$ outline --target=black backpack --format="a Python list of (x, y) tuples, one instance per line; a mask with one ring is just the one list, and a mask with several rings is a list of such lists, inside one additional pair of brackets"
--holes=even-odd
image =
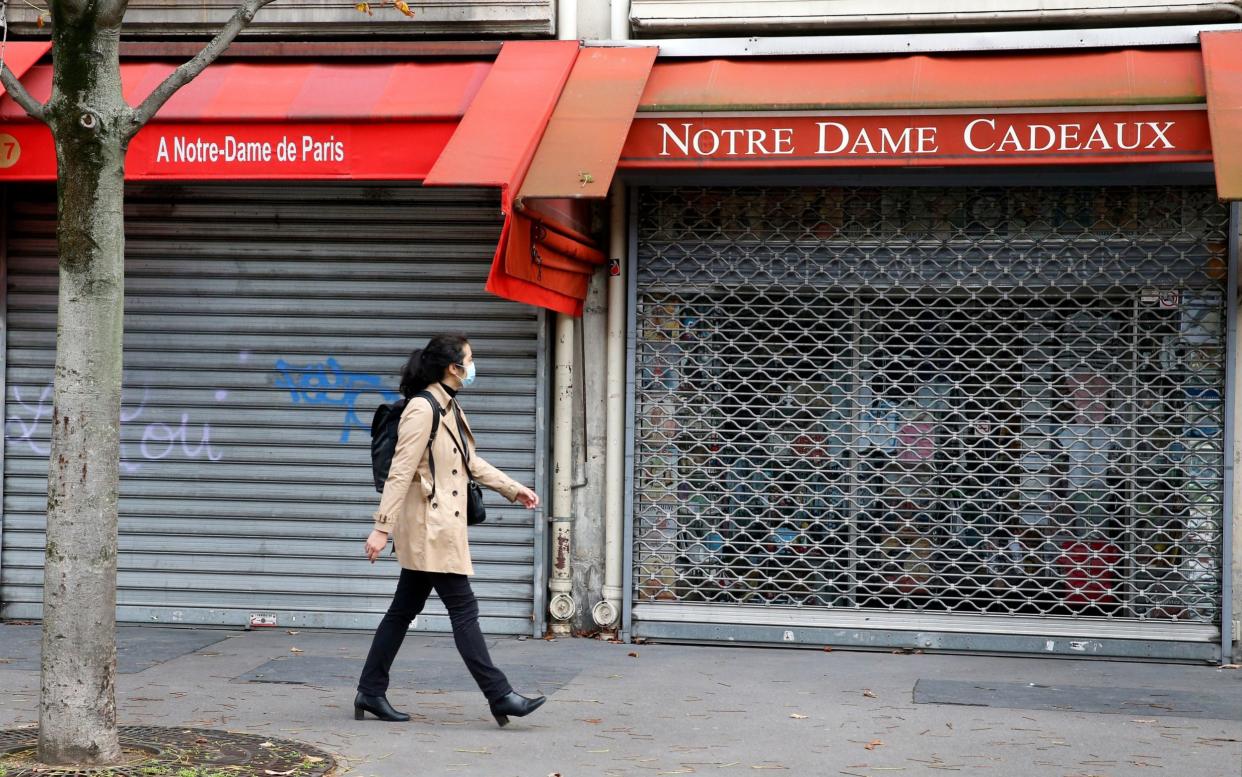
[[(389, 473), (396, 448), (401, 417), (408, 403), (406, 398), (390, 404), (382, 404), (376, 409), (371, 426), (371, 455), (374, 484), (377, 492), (382, 493)], [(426, 390), (414, 396), (426, 398), (433, 411), (433, 421), (428, 447), (435, 441), (440, 421), (441, 409), (432, 394)]]

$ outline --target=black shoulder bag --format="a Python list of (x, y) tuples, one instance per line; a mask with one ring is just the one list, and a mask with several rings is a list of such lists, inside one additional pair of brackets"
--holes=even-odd
[(463, 466), (468, 479), (466, 517), (468, 527), (483, 523), (486, 519), (486, 509), (483, 503), (483, 495), (481, 486), (474, 480), (469, 465), (470, 452), (465, 443), (466, 438), (460, 408), (454, 401), (456, 412), (456, 424), (458, 431), (458, 435), (453, 435), (452, 431), (446, 426), (446, 430), (457, 444), (462, 457)]

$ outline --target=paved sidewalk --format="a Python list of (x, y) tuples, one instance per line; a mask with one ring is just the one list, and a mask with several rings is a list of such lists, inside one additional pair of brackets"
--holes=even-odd
[[(458, 658), (450, 638), (410, 635), (395, 668), (390, 700), (415, 716), (407, 725), (352, 720), (353, 686), (371, 636), (361, 633), (205, 630), (123, 626), (120, 630), (119, 716), (122, 723), (209, 727), (287, 737), (318, 745), (338, 755), (345, 774), (364, 776), (459, 775), (506, 777), (661, 775), (861, 775), (865, 777), (917, 777), (950, 773), (1034, 777), (1242, 777), (1242, 671), (1178, 665), (808, 650), (609, 644), (587, 640), (492, 640), (493, 656), (521, 692), (544, 691), (551, 698), (542, 710), (499, 730)], [(38, 626), (0, 625), (0, 728), (31, 724), (37, 716)], [(915, 698), (953, 701), (949, 704), (915, 703)]]

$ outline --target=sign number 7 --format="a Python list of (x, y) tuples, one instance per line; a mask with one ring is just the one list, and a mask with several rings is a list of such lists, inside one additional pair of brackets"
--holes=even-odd
[(0, 133), (0, 169), (10, 168), (17, 163), (21, 155), (21, 146), (18, 140), (10, 134), (4, 133)]

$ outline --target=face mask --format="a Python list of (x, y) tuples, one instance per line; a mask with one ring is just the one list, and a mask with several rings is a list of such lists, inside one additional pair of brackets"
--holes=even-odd
[(469, 387), (474, 383), (476, 375), (476, 367), (473, 361), (469, 365), (464, 365), (465, 375), (462, 381), (463, 387)]

